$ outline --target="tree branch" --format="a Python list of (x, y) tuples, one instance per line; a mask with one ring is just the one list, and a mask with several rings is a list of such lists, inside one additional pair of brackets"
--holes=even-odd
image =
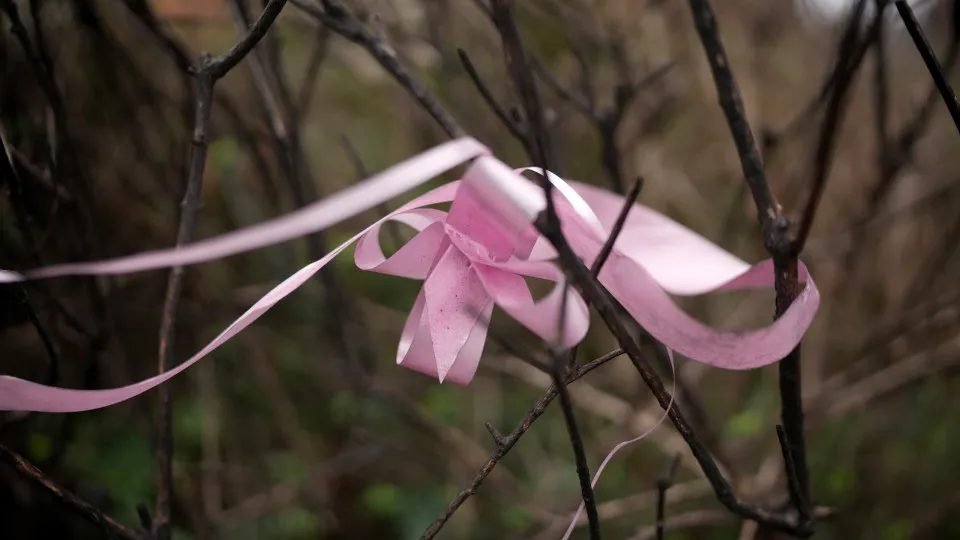
[[(204, 54), (198, 64), (190, 69), (194, 79), (194, 127), (192, 139), (191, 154), (176, 241), (177, 246), (188, 243), (191, 239), (199, 205), (209, 140), (208, 132), (215, 84), (244, 58), (259, 42), (276, 19), (287, 0), (270, 0), (263, 12), (244, 37), (226, 53), (217, 57)], [(172, 411), (170, 385), (162, 385), (158, 390), (158, 399), (160, 407), (157, 435), (158, 454), (157, 495), (152, 534), (156, 540), (169, 540), (171, 535), (170, 517), (173, 486), (172, 467), (173, 442), (172, 429)], [(173, 358), (176, 315), (183, 285), (183, 267), (175, 267), (170, 272), (165, 296), (159, 335), (159, 372), (165, 372), (173, 368)]]
[(142, 536), (106, 515), (96, 507), (78, 497), (49, 478), (41, 471), (21, 456), (4, 445), (0, 445), (0, 460), (7, 464), (17, 472), (51, 494), (67, 506), (72, 508), (92, 523), (102, 528), (109, 536), (126, 540), (141, 540)]
[(938, 89), (958, 131), (960, 131), (960, 104), (941, 67), (924, 34), (920, 25), (908, 3), (904, 0), (896, 0), (895, 5), (913, 41)]

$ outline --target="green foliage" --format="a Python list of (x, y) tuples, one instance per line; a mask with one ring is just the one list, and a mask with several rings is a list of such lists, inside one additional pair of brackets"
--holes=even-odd
[(383, 517), (392, 518), (402, 512), (404, 503), (401, 488), (392, 484), (377, 483), (370, 486), (365, 490), (362, 496), (362, 502), (364, 509), (376, 516)]
[(116, 517), (127, 522), (136, 522), (136, 504), (151, 500), (154, 480), (154, 452), (148, 439), (133, 429), (128, 429), (129, 423), (115, 416), (112, 422), (100, 415), (88, 414), (78, 420), (76, 442), (67, 449), (66, 462), (84, 479), (106, 490), (120, 506)]
[(36, 432), (28, 434), (27, 441), (28, 454), (31, 460), (35, 462), (41, 462), (49, 458), (53, 449), (53, 443), (49, 436), (43, 433)]
[(424, 394), (422, 401), (423, 406), (429, 415), (449, 425), (457, 425), (462, 417), (464, 410), (461, 397), (458, 392), (458, 388), (447, 385), (436, 385), (428, 388)]
[(281, 509), (276, 513), (265, 517), (260, 520), (261, 537), (277, 539), (276, 540), (310, 538), (322, 533), (324, 522), (317, 512), (308, 510), (299, 506), (293, 505)]
[(882, 540), (908, 540), (911, 536), (913, 525), (911, 520), (900, 519), (887, 524), (883, 527)]

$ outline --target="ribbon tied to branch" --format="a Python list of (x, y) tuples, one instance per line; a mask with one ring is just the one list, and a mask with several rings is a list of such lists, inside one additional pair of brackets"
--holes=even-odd
[[(403, 193), (469, 160), (473, 162), (459, 181), (447, 183), (407, 203), (277, 285), (195, 355), (168, 372), (124, 387), (96, 390), (76, 390), (43, 385), (10, 376), (0, 376), (0, 410), (75, 412), (105, 407), (130, 399), (176, 376), (240, 332), (355, 242), (354, 260), (359, 269), (424, 281), (399, 337), (397, 364), (457, 384), (468, 384), (476, 374), (494, 305), (542, 339), (570, 348), (586, 336), (590, 318), (584, 300), (565, 283), (552, 248), (533, 226), (536, 216), (547, 207), (544, 191), (535, 183), (496, 159), (488, 149), (470, 137), (444, 143), (307, 207), (263, 223), (184, 246), (108, 260), (58, 265), (22, 272), (0, 271), (0, 283), (77, 275), (113, 275), (201, 263), (281, 242), (328, 228)], [(701, 323), (678, 308), (669, 295), (698, 295), (713, 291), (771, 287), (774, 275), (770, 260), (750, 266), (699, 235), (647, 207), (635, 203), (598, 280), (647, 331), (667, 347), (691, 359), (724, 369), (751, 369), (778, 361), (796, 346), (811, 323), (819, 303), (818, 291), (802, 266), (803, 291), (781, 317), (765, 328), (744, 332), (723, 332)], [(597, 257), (624, 202), (621, 196), (586, 184), (566, 181), (547, 171), (563, 232), (572, 249), (589, 265)], [(379, 244), (379, 231), (390, 219), (414, 228), (416, 235), (388, 257)], [(539, 300), (533, 298), (525, 278), (536, 278), (555, 282), (553, 290)], [(432, 207), (442, 203), (452, 203), (448, 212)]]

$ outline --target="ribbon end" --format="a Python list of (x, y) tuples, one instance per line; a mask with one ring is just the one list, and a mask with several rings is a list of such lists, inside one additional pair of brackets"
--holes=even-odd
[(0, 283), (13, 283), (25, 281), (25, 276), (19, 273), (11, 271), (4, 270), (0, 270)]

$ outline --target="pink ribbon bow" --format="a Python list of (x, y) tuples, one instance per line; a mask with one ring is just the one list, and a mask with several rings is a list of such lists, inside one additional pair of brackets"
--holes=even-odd
[[(73, 390), (42, 385), (9, 376), (0, 376), (0, 410), (75, 412), (105, 407), (134, 397), (174, 377), (227, 341), (296, 289), (356, 241), (355, 264), (362, 269), (425, 281), (402, 330), (397, 356), (400, 365), (459, 384), (468, 384), (477, 370), (494, 304), (543, 339), (570, 347), (584, 338), (590, 321), (585, 304), (576, 293), (560, 284), (562, 273), (552, 261), (553, 250), (530, 224), (545, 206), (543, 190), (496, 159), (476, 140), (465, 138), (445, 143), (392, 167), (356, 185), (280, 218), (185, 246), (109, 260), (53, 266), (20, 273), (0, 270), (0, 283), (73, 275), (119, 274), (199, 263), (270, 245), (327, 228), (405, 192), (466, 161), (476, 159), (460, 181), (446, 184), (408, 203), (281, 282), (191, 358), (170, 371), (125, 387), (100, 390)], [(691, 231), (648, 208), (636, 204), (599, 279), (637, 321), (667, 347), (697, 361), (728, 369), (746, 369), (774, 363), (795, 347), (811, 322), (820, 300), (815, 286), (803, 270), (806, 287), (782, 317), (768, 327), (749, 332), (720, 332), (693, 319), (677, 307), (667, 294), (692, 295), (706, 292), (771, 286), (774, 274), (769, 260), (751, 267)], [(597, 255), (623, 203), (622, 197), (592, 186), (564, 181), (548, 172), (564, 232), (573, 249), (588, 265)], [(379, 230), (388, 219), (412, 226), (419, 233), (388, 258), (379, 246)], [(552, 292), (535, 302), (523, 277), (546, 279), (557, 283)], [(449, 213), (428, 206), (453, 201)], [(560, 306), (566, 306), (561, 329)]]

